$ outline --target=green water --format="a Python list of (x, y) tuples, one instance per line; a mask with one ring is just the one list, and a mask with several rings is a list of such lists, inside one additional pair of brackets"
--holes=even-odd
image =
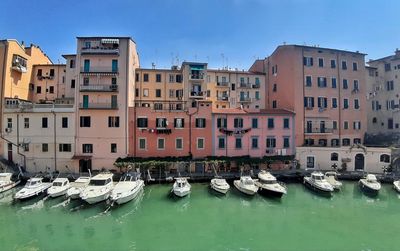
[(233, 188), (225, 197), (216, 196), (208, 190), (207, 184), (193, 184), (191, 197), (175, 200), (167, 196), (172, 185), (158, 185), (146, 186), (143, 194), (138, 199), (127, 204), (107, 211), (105, 204), (90, 206), (81, 206), (79, 201), (74, 201), (64, 206), (62, 198), (42, 200), (33, 200), (21, 203), (12, 203), (10, 194), (0, 200), (0, 250), (178, 250), (349, 250), (400, 250), (400, 198), (389, 185), (384, 185), (378, 197), (372, 199), (360, 193), (356, 183), (349, 182), (344, 184), (344, 189), (329, 199), (318, 196), (305, 189), (301, 184), (288, 184), (288, 195), (279, 200), (264, 198), (258, 195), (252, 198), (242, 195)]

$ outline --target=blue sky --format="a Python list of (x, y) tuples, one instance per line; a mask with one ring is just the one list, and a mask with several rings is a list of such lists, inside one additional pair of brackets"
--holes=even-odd
[(270, 55), (276, 47), (284, 42), (288, 44), (303, 44), (358, 51), (367, 53), (367, 59), (374, 59), (392, 54), (396, 48), (400, 48), (400, 1), (396, 0), (379, 1), (359, 0), (213, 0), (149, 0), (145, 1), (111, 0), (79, 0), (75, 1), (59, 0), (37, 0), (23, 1), (19, 4), (14, 0), (2, 0), (0, 7), (0, 39), (11, 38), (40, 45), (55, 63), (63, 60), (61, 55), (75, 52), (76, 36), (104, 35), (109, 36), (131, 36), (136, 41), (141, 61), (141, 67), (151, 67), (152, 61), (160, 68), (168, 68), (179, 60), (208, 62), (212, 69), (228, 65), (233, 68), (247, 69), (255, 59)]

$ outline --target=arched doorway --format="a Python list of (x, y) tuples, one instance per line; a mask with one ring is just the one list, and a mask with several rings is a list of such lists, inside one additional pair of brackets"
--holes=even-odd
[(356, 172), (358, 170), (364, 170), (365, 160), (365, 158), (363, 154), (359, 153), (355, 155), (355, 168)]

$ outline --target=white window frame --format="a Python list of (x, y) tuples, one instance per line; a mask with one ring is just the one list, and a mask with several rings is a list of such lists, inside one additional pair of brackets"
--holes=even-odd
[[(196, 146), (197, 150), (204, 150), (205, 148), (205, 138), (203, 137), (197, 137), (196, 140)], [(203, 142), (203, 146), (201, 149), (199, 146), (199, 140), (202, 140)]]
[[(159, 137), (157, 139), (157, 150), (165, 150), (165, 138)], [(159, 140), (163, 140), (163, 148), (160, 148), (159, 145)]]
[[(176, 138), (175, 139), (175, 149), (178, 150), (183, 150), (184, 149), (183, 142), (184, 144), (183, 139), (182, 137), (178, 137)], [(178, 140), (181, 140), (181, 148), (178, 148), (177, 143)]]
[[(139, 137), (138, 140), (138, 149), (141, 150), (145, 150), (146, 152), (147, 148), (147, 138), (143, 137)], [(144, 140), (145, 145), (144, 143), (144, 148), (141, 148), (140, 143), (141, 140)]]

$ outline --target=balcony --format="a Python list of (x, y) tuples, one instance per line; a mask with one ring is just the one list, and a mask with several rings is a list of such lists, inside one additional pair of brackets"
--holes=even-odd
[(189, 95), (189, 98), (200, 98), (200, 99), (204, 98), (205, 94), (205, 92), (199, 91), (191, 91)]
[(253, 83), (252, 88), (256, 89), (260, 88), (260, 84), (254, 84)]
[(314, 128), (306, 128), (304, 132), (304, 133), (309, 134), (328, 134), (333, 132), (333, 128), (326, 128), (314, 127), (316, 128), (312, 127)]
[(252, 85), (249, 83), (240, 83), (239, 86), (239, 88), (251, 88)]
[(204, 80), (204, 74), (202, 73), (198, 74), (189, 74), (189, 79), (192, 80)]
[(80, 85), (80, 91), (83, 92), (118, 92), (118, 85), (94, 85), (88, 84), (90, 85)]
[(17, 71), (21, 73), (26, 73), (27, 71), (27, 63), (26, 59), (22, 57), (17, 55), (13, 55), (13, 57), (11, 69)]
[(116, 110), (118, 109), (118, 105), (117, 104), (107, 103), (87, 103), (89, 104), (80, 103), (79, 106), (80, 109), (87, 110), (91, 109), (96, 110)]
[(217, 87), (229, 87), (229, 83), (225, 81), (226, 82), (217, 82)]
[(81, 69), (80, 73), (84, 75), (109, 75), (113, 76), (118, 74), (118, 68), (112, 67), (91, 67), (87, 68), (85, 67), (81, 67)]
[(246, 102), (251, 102), (252, 101), (250, 97), (240, 97), (239, 102), (248, 103)]
[(119, 48), (100, 47), (92, 47), (88, 48), (84, 47), (81, 50), (81, 54), (84, 55), (92, 54), (97, 55), (119, 55)]

